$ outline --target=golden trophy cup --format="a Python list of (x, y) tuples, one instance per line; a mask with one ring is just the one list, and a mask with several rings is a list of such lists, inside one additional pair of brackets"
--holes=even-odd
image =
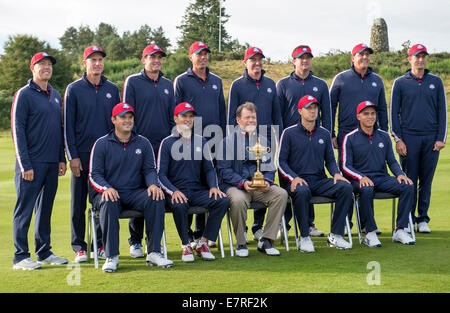
[(261, 189), (266, 187), (266, 182), (265, 184), (264, 176), (260, 170), (259, 171), (260, 165), (260, 158), (261, 154), (265, 154), (270, 152), (270, 147), (266, 147), (261, 145), (260, 140), (258, 137), (257, 142), (254, 146), (250, 147), (246, 147), (246, 150), (250, 153), (252, 153), (256, 155), (257, 167), (257, 169), (252, 178), (251, 188), (256, 188), (262, 188)]

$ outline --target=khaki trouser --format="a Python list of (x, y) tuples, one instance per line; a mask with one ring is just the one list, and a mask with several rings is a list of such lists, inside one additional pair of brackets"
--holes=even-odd
[(230, 201), (230, 215), (234, 230), (237, 245), (245, 245), (246, 242), (244, 234), (246, 227), (247, 211), (250, 207), (250, 202), (263, 202), (267, 207), (267, 215), (262, 237), (273, 240), (275, 240), (281, 220), (283, 214), (286, 206), (288, 194), (285, 190), (273, 184), (267, 192), (262, 192), (256, 191), (248, 192), (244, 190), (240, 190), (235, 187), (231, 187), (226, 191), (227, 196)]

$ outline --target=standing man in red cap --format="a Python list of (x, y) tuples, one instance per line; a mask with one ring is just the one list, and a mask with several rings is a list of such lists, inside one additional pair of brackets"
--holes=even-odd
[[(306, 45), (298, 45), (292, 52), (292, 62), (294, 66), (294, 71), (288, 76), (280, 80), (277, 84), (277, 94), (279, 98), (283, 123), (283, 127), (286, 128), (298, 124), (299, 115), (298, 110), (298, 103), (301, 98), (306, 95), (312, 95), (319, 101), (319, 115), (317, 121), (317, 126), (322, 126), (331, 133), (332, 129), (330, 96), (327, 83), (323, 80), (313, 75), (311, 69), (313, 56), (311, 48)], [(309, 217), (310, 225), (310, 235), (314, 237), (320, 237), (325, 234), (314, 226), (314, 208), (311, 204)], [(280, 186), (287, 189), (289, 181), (279, 174)], [(289, 207), (285, 211), (285, 218), (287, 224), (290, 221), (292, 212)]]
[[(102, 75), (106, 53), (98, 46), (93, 45), (85, 48), (83, 56), (83, 65), (86, 70), (80, 79), (68, 85), (65, 93), (63, 107), (65, 148), (72, 172), (71, 185), (71, 242), (72, 248), (75, 253), (75, 263), (87, 261), (86, 251), (87, 247), (85, 240), (85, 220), (86, 202), (88, 194), (88, 173), (90, 152), (95, 141), (100, 137), (108, 133), (113, 127), (110, 117), (114, 106), (120, 102), (119, 90), (117, 86)], [(97, 229), (98, 237), (99, 257), (104, 259), (104, 249), (101, 240), (101, 228)]]
[[(283, 127), (281, 113), (275, 82), (270, 78), (266, 76), (263, 67), (265, 57), (262, 50), (256, 47), (251, 47), (246, 50), (244, 57), (245, 69), (243, 75), (232, 83), (230, 87), (228, 101), (228, 119), (227, 124), (235, 128), (237, 124), (236, 115), (236, 111), (238, 107), (246, 102), (251, 102), (255, 104), (257, 108), (258, 131), (263, 132), (263, 138), (267, 138), (267, 142), (261, 144), (265, 146), (270, 146), (274, 152), (276, 148), (276, 144)], [(254, 222), (252, 229), (255, 240), (259, 240), (263, 232), (262, 228), (266, 210), (254, 210)]]
[[(280, 147), (278, 155), (278, 164), (281, 175), (289, 181), (287, 191), (292, 198), (294, 211), (300, 227), (301, 238), (298, 249), (303, 252), (316, 252), (310, 236), (309, 209), (309, 201), (312, 196), (323, 196), (336, 198), (336, 209), (333, 215), (331, 230), (327, 239), (328, 245), (341, 249), (349, 249), (353, 246), (343, 238), (346, 217), (352, 202), (352, 187), (347, 179), (342, 176), (336, 163), (334, 152), (329, 131), (322, 127), (317, 127), (316, 121), (318, 114), (320, 103), (314, 96), (306, 95), (298, 101), (299, 122), (285, 129), (280, 140)], [(324, 163), (328, 171), (333, 178), (327, 178), (324, 168)]]
[[(209, 55), (211, 52), (207, 45), (201, 41), (197, 41), (190, 46), (189, 53), (189, 58), (193, 65), (188, 68), (186, 72), (176, 77), (174, 84), (176, 104), (187, 102), (195, 107), (198, 116), (197, 121), (201, 121), (201, 128), (197, 124), (194, 130), (199, 129), (203, 133), (198, 135), (203, 135), (208, 142), (213, 138), (219, 138), (220, 140), (226, 135), (226, 107), (223, 89), (222, 78), (209, 71)], [(195, 243), (203, 232), (205, 225), (205, 218), (204, 214), (196, 215), (196, 229), (193, 233), (189, 228), (190, 235)], [(209, 142), (214, 156), (215, 153), (215, 146), (219, 141)], [(210, 245), (216, 245), (211, 242)]]
[[(412, 68), (402, 76), (396, 79), (392, 87), (390, 109), (391, 134), (394, 138), (397, 152), (400, 156), (403, 169), (415, 184), (414, 201), (411, 210), (418, 232), (427, 233), (431, 231), (428, 225), (429, 219), (428, 212), (430, 203), (432, 182), (439, 156), (439, 151), (445, 147), (447, 135), (447, 112), (446, 95), (441, 78), (430, 73), (426, 66), (428, 55), (426, 47), (420, 43), (410, 47), (408, 60)], [(417, 205), (418, 217), (414, 216)]]
[[(122, 100), (132, 106), (135, 110), (136, 114), (135, 127), (137, 133), (149, 139), (155, 153), (157, 153), (160, 144), (163, 139), (170, 134), (174, 125), (173, 116), (173, 112), (175, 105), (174, 91), (172, 82), (163, 76), (164, 75), (161, 70), (166, 53), (156, 44), (151, 44), (143, 49), (141, 61), (145, 67), (141, 72), (127, 77), (124, 84), (123, 91)], [(142, 243), (144, 228), (144, 218), (132, 218), (129, 223), (130, 239), (129, 237), (130, 255), (134, 258), (143, 257)]]
[[(377, 227), (375, 223), (373, 201), (375, 192), (382, 192), (391, 193), (399, 196), (396, 227), (392, 237), (393, 241), (408, 245), (416, 244), (404, 229), (408, 227), (410, 210), (413, 199), (413, 183), (401, 169), (395, 157), (389, 133), (379, 129), (376, 124), (376, 115), (377, 106), (369, 101), (363, 101), (357, 106), (356, 116), (360, 124), (356, 129), (347, 134), (344, 138), (342, 146), (343, 171), (349, 176), (354, 189), (360, 196), (358, 201), (361, 215), (361, 221), (365, 228), (365, 234), (364, 244), (370, 247), (381, 247), (381, 243), (378, 238), (376, 232)], [(386, 170), (386, 162), (394, 176), (390, 176)]]
[[(377, 117), (376, 122), (381, 130), (388, 131), (387, 105), (386, 103), (384, 85), (381, 77), (374, 73), (370, 66), (370, 56), (374, 51), (366, 44), (362, 43), (355, 46), (352, 50), (352, 64), (350, 69), (336, 75), (333, 80), (330, 89), (330, 95), (332, 111), (332, 137), (334, 149), (338, 149), (338, 164), (342, 170), (342, 142), (345, 135), (351, 131), (358, 127), (359, 123), (355, 115), (356, 109), (359, 103), (363, 101), (370, 101), (377, 106)], [(338, 135), (335, 134), (335, 127), (336, 113), (338, 116)], [(351, 221), (352, 213), (352, 209), (349, 218)]]
[[(56, 265), (69, 263), (67, 259), (56, 256), (51, 250), (50, 241), (52, 208), (58, 185), (58, 176), (65, 176), (66, 166), (64, 151), (61, 112), (62, 99), (59, 93), (49, 84), (56, 59), (44, 52), (39, 52), (32, 57), (30, 66), (33, 76), (28, 82), (28, 84), (17, 91), (13, 100), (11, 112), (11, 128), (16, 157), (15, 180), (17, 199), (13, 215), (13, 237), (15, 249), (13, 261), (13, 269), (32, 270), (41, 268), (41, 264), (51, 264)], [(35, 209), (35, 252), (37, 256), (37, 262), (30, 257), (28, 245), (28, 232), (33, 213)]]
[(172, 267), (174, 263), (161, 255), (160, 244), (164, 226), (165, 205), (164, 194), (160, 189), (153, 149), (148, 139), (134, 132), (134, 110), (128, 103), (119, 103), (113, 109), (111, 119), (114, 125), (114, 129), (96, 141), (92, 149), (89, 172), (89, 180), (96, 192), (92, 198), (92, 204), (100, 210), (100, 220), (105, 248), (106, 261), (101, 269), (105, 272), (116, 272), (119, 262), (119, 217), (122, 210), (131, 209), (143, 211), (148, 241), (146, 264), (160, 267)]

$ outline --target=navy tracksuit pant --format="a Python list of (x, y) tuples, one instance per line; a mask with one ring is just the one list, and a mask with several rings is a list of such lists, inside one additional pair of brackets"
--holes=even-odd
[(51, 217), (54, 199), (56, 194), (58, 183), (58, 175), (59, 167), (58, 163), (33, 163), (34, 178), (33, 181), (25, 181), (22, 177), (21, 171), (16, 161), (15, 176), (15, 182), (17, 197), (17, 201), (14, 209), (13, 218), (13, 236), (15, 251), (13, 260), (14, 264), (30, 257), (28, 245), (28, 232), (34, 209), (35, 211), (35, 220), (34, 224), (35, 240), (35, 250), (38, 260), (44, 260), (52, 254), (50, 244), (51, 222)]
[(146, 188), (135, 190), (119, 191), (120, 199), (114, 202), (101, 200), (102, 194), (98, 193), (93, 200), (95, 207), (100, 209), (100, 223), (102, 231), (102, 240), (104, 244), (106, 257), (111, 257), (119, 254), (119, 217), (122, 210), (131, 209), (144, 212), (145, 229), (148, 240), (148, 253), (155, 252), (160, 252), (160, 246), (162, 234), (164, 227), (165, 204), (164, 199), (157, 201), (148, 196)]
[(335, 208), (332, 221), (331, 229), (331, 233), (339, 235), (343, 235), (345, 226), (345, 220), (353, 200), (353, 189), (351, 184), (341, 181), (337, 181), (336, 185), (332, 178), (311, 176), (307, 177), (302, 177), (309, 185), (298, 185), (293, 193), (290, 190), (290, 184), (289, 187), (289, 195), (291, 196), (297, 221), (300, 226), (300, 232), (302, 237), (306, 237), (309, 236), (309, 215), (310, 207), (309, 202), (312, 196), (322, 196), (336, 198)]
[(216, 241), (223, 218), (229, 206), (229, 202), (228, 198), (218, 198), (215, 201), (214, 196), (209, 199), (209, 188), (196, 191), (182, 191), (188, 199), (188, 203), (172, 203), (172, 198), (167, 197), (167, 201), (173, 213), (174, 221), (176, 225), (178, 233), (184, 246), (189, 243), (188, 230), (188, 211), (190, 206), (198, 206), (207, 208), (209, 212), (204, 231), (202, 235), (203, 236), (212, 241)]
[[(292, 211), (289, 203), (288, 203), (285, 210), (284, 214), (285, 220), (287, 225), (286, 226), (289, 231), (290, 227), (289, 223), (292, 217)], [(280, 187), (284, 189), (289, 193), (290, 184), (289, 180), (285, 178), (280, 174), (281, 175), (278, 175), (279, 179)], [(315, 214), (314, 209), (314, 205), (310, 203), (309, 214), (309, 219), (308, 217), (309, 222), (309, 226), (314, 226)]]
[[(80, 177), (76, 177), (73, 173), (71, 177), (71, 243), (73, 251), (77, 252), (81, 250), (87, 251), (87, 245), (85, 241), (86, 222), (86, 218), (85, 214), (87, 205), (87, 200), (89, 188), (92, 188), (88, 182), (90, 153), (80, 153), (79, 157), (82, 165), (83, 171), (80, 172)], [(103, 246), (101, 239), (102, 238), (100, 225), (97, 223), (97, 243), (98, 247)]]
[[(402, 169), (413, 182), (415, 187), (413, 199), (413, 204), (411, 207), (411, 212), (414, 223), (427, 222), (427, 224), (430, 220), (428, 215), (428, 211), (430, 203), (432, 182), (439, 157), (439, 151), (433, 151), (434, 144), (437, 136), (433, 135), (421, 136), (404, 134), (401, 139), (406, 143), (407, 151), (407, 156), (400, 158)], [(415, 215), (416, 205), (417, 203), (417, 218)]]
[(414, 185), (409, 185), (405, 183), (399, 184), (396, 177), (394, 177), (387, 175), (378, 175), (380, 176), (370, 177), (375, 186), (364, 187), (360, 188), (360, 182), (353, 180), (352, 183), (355, 193), (359, 193), (359, 205), (361, 224), (365, 226), (366, 232), (370, 232), (376, 230), (377, 228), (374, 217), (374, 211), (373, 198), (375, 192), (382, 192), (391, 193), (399, 196), (397, 214), (396, 226), (402, 228), (408, 227), (409, 219), (409, 215), (413, 202)]

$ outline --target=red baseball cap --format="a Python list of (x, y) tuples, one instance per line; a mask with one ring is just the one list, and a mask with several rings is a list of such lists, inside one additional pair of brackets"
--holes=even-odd
[(306, 108), (310, 106), (311, 104), (316, 103), (317, 105), (321, 105), (320, 104), (316, 98), (310, 95), (305, 95), (299, 100), (298, 105), (298, 109)]
[(197, 114), (194, 109), (192, 105), (187, 102), (182, 102), (177, 105), (174, 110), (174, 116), (177, 116), (178, 114), (182, 114), (182, 115), (188, 112), (193, 112), (195, 116)]
[(357, 115), (362, 111), (367, 108), (369, 107), (373, 107), (376, 111), (377, 107), (374, 103), (373, 103), (370, 101), (364, 101), (359, 104), (358, 103), (357, 110)]
[(245, 53), (244, 60), (245, 61), (250, 58), (257, 54), (261, 54), (264, 59), (265, 57), (262, 50), (256, 47), (251, 47), (247, 49)]
[(413, 46), (409, 49), (408, 55), (409, 53), (409, 56), (414, 56), (420, 53), (425, 53), (427, 55), (429, 54), (425, 46), (421, 44), (417, 44)]
[(301, 57), (303, 54), (307, 53), (311, 55), (312, 58), (313, 56), (312, 52), (310, 48), (310, 47), (305, 45), (301, 45), (292, 53), (292, 57), (293, 59)]
[(145, 56), (154, 54), (158, 52), (160, 52), (164, 58), (165, 57), (167, 56), (165, 52), (156, 44), (152, 44), (150, 45), (149, 45), (143, 50), (142, 57), (146, 57)]
[(98, 53), (102, 54), (103, 57), (106, 57), (106, 53), (101, 49), (101, 47), (94, 45), (93, 45), (86, 48), (85, 48), (83, 56), (83, 60), (85, 61), (88, 57), (94, 53)]
[(30, 69), (32, 69), (33, 65), (45, 58), (46, 58), (50, 59), (53, 65), (56, 63), (56, 59), (53, 57), (49, 55), (45, 52), (38, 52), (40, 53), (36, 53), (32, 58), (30, 62)]
[(363, 52), (364, 50), (368, 50), (370, 54), (373, 54), (373, 49), (368, 46), (368, 45), (364, 43), (361, 43), (357, 45), (352, 49), (352, 56), (356, 55), (355, 54)]
[(201, 41), (198, 41), (191, 44), (189, 51), (189, 55), (192, 55), (193, 53), (197, 54), (201, 52), (202, 50), (206, 50), (209, 53), (211, 53), (210, 49), (209, 49), (205, 43)]
[(129, 104), (122, 102), (114, 106), (112, 113), (112, 117), (118, 116), (122, 116), (128, 112), (132, 112), (134, 116), (134, 110)]

